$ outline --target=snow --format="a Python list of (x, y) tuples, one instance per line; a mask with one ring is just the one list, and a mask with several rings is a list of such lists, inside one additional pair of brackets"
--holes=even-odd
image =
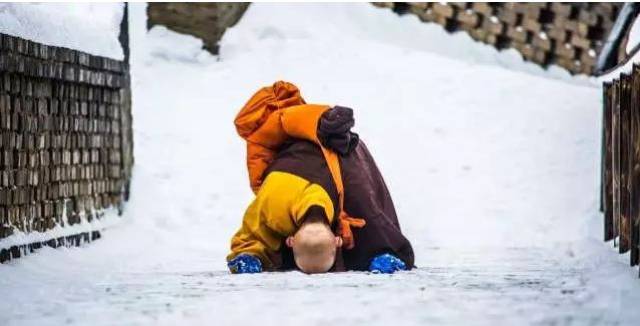
[(609, 72), (598, 77), (597, 78), (600, 84), (606, 82), (611, 82), (615, 79), (619, 79), (622, 73), (626, 74), (630, 74), (632, 72), (634, 64), (638, 64), (640, 61), (640, 51), (632, 56), (627, 62), (617, 67)]
[[(375, 325), (550, 325), (635, 324), (640, 316), (638, 271), (601, 240), (602, 224), (598, 206), (601, 90), (594, 78), (562, 76), (558, 70), (545, 71), (514, 57), (512, 52), (498, 52), (459, 34), (450, 37), (441, 28), (364, 4), (277, 4), (253, 3), (239, 23), (224, 35), (219, 58), (197, 50), (202, 44), (194, 38), (156, 28), (145, 34), (144, 5), (132, 5), (132, 65), (136, 162), (131, 200), (120, 223), (105, 231), (101, 240), (81, 248), (47, 249), (0, 266), (0, 294), (9, 299), (0, 306), (0, 316), (10, 325), (109, 324), (152, 325), (249, 324), (272, 325), (345, 323)], [(355, 272), (309, 276), (296, 272), (230, 276), (224, 262), (230, 240), (251, 197), (245, 166), (245, 145), (233, 130), (233, 116), (256, 89), (280, 79), (296, 82), (308, 102), (349, 105), (356, 110), (356, 128), (374, 155), (394, 198), (403, 230), (414, 245), (418, 269), (389, 276)]]
[[(640, 61), (640, 50), (639, 52), (633, 53), (630, 59), (625, 63), (616, 68), (608, 73), (601, 76), (596, 79), (601, 83), (604, 82), (610, 82), (614, 80), (619, 78), (621, 73), (629, 74), (632, 70), (634, 64), (638, 64)], [(629, 55), (635, 46), (637, 46), (640, 41), (640, 21), (636, 19), (631, 28), (627, 42), (627, 46), (626, 50)]]
[[(54, 239), (75, 235), (82, 233), (88, 233), (103, 230), (117, 224), (120, 220), (117, 209), (112, 207), (101, 211), (102, 216), (98, 219), (88, 220), (86, 215), (81, 215), (79, 223), (69, 225), (67, 222), (66, 212), (64, 214), (63, 223), (57, 225), (53, 228), (44, 232), (32, 232), (26, 233), (22, 231), (15, 229), (13, 234), (5, 238), (0, 239), (0, 249), (8, 249), (14, 246), (22, 246), (37, 243), (42, 243)], [(66, 206), (64, 209), (66, 211)]]
[(634, 48), (640, 43), (640, 20), (636, 17), (631, 27), (628, 38), (626, 48), (626, 53), (631, 53)]
[(53, 46), (60, 46), (83, 51), (95, 55), (109, 57), (115, 59), (122, 60), (124, 56), (121, 46), (118, 40), (119, 31), (123, 13), (123, 3), (0, 3), (0, 32)]

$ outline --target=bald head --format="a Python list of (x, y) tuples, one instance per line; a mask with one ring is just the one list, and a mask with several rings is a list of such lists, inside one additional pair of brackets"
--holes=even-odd
[(293, 249), (294, 259), (296, 264), (300, 270), (308, 274), (317, 273), (323, 273), (329, 271), (335, 262), (337, 248), (341, 246), (342, 242), (341, 238), (335, 236), (328, 225), (322, 222), (312, 222), (303, 224), (294, 236), (287, 238), (287, 245)]

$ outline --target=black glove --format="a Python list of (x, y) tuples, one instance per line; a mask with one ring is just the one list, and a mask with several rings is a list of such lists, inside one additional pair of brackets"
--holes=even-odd
[(339, 106), (335, 106), (322, 114), (318, 126), (317, 135), (322, 145), (342, 155), (347, 155), (356, 147), (359, 141), (359, 136), (355, 133), (351, 132), (350, 129), (354, 126), (355, 122), (353, 116), (353, 110), (350, 108)]

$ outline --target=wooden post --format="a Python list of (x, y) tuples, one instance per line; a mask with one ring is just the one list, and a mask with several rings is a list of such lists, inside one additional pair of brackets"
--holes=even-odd
[(614, 89), (613, 84), (609, 83), (605, 83), (603, 87), (603, 92), (604, 96), (603, 103), (603, 142), (602, 165), (602, 178), (603, 192), (602, 197), (604, 213), (604, 240), (609, 241), (614, 238), (613, 223), (612, 172), (612, 96)]
[(128, 3), (124, 1), (123, 15), (122, 19), (120, 23), (120, 29), (118, 39), (120, 43), (123, 50), (124, 58), (124, 62), (129, 65), (130, 59), (130, 54), (129, 33), (128, 10)]
[(631, 251), (630, 262), (631, 266), (639, 265), (640, 259), (639, 255), (640, 231), (640, 66), (634, 64), (631, 82), (630, 115), (630, 120), (631, 124), (630, 129), (630, 162), (629, 166), (630, 182), (630, 187), (629, 191), (630, 199), (630, 225), (631, 239), (630, 247)]
[(619, 100), (620, 104), (620, 183), (620, 218), (619, 225), (620, 227), (619, 234), (620, 239), (619, 244), (619, 253), (626, 253), (630, 248), (631, 233), (630, 222), (629, 174), (630, 156), (630, 110), (631, 88), (631, 75), (623, 74), (620, 79), (621, 87), (621, 95)]
[(620, 92), (620, 80), (615, 80), (613, 84), (611, 109), (612, 107), (611, 131), (611, 137), (612, 141), (611, 145), (612, 153), (612, 206), (613, 234), (613, 240), (619, 235), (620, 207), (620, 106), (619, 102)]

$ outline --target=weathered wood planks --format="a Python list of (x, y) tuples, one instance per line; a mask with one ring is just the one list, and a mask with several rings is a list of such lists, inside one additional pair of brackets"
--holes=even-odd
[(602, 151), (601, 198), (604, 217), (604, 237), (605, 241), (615, 240), (620, 253), (630, 252), (630, 264), (635, 267), (640, 261), (640, 129), (640, 66), (634, 65), (632, 72), (628, 74), (621, 74), (619, 78), (603, 85), (603, 146)]
[(133, 163), (129, 71), (127, 63), (64, 48), (48, 46), (9, 35), (0, 34), (0, 240), (16, 232), (44, 232), (56, 226), (64, 227), (100, 217), (104, 208), (120, 206), (127, 189)]

